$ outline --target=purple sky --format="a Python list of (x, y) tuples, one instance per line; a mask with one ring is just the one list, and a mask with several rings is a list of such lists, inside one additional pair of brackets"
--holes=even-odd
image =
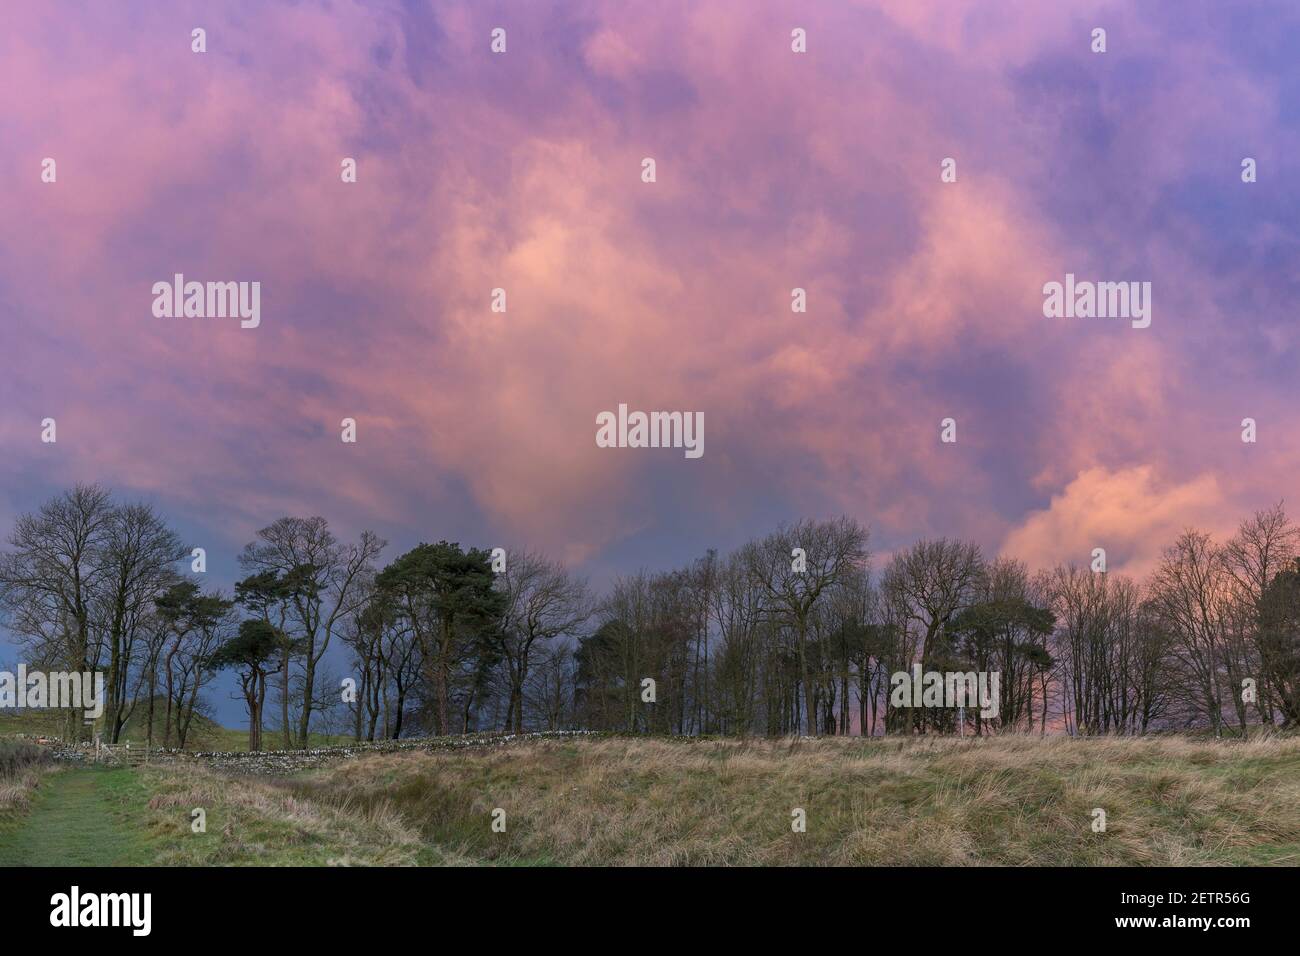
[[(388, 558), (423, 539), (545, 549), (603, 583), (619, 572), (682, 564), (711, 546), (726, 550), (789, 519), (847, 513), (870, 525), (877, 558), (922, 536), (949, 534), (1041, 566), (1107, 548), (1112, 569), (1142, 573), (1186, 524), (1226, 535), (1251, 510), (1297, 495), (1300, 336), (1293, 315), (1300, 274), (1300, 11), (1294, 3), (766, 2), (339, 3), (13, 4), (0, 35), (0, 315), (0, 527), (80, 479), (153, 501), (208, 555), (211, 584), (230, 586), (239, 547), (280, 514), (323, 514), (345, 538), (369, 526), (391, 541)], [(705, 455), (595, 447), (595, 414), (618, 407), (705, 412)], [(261, 327), (241, 330), (238, 319), (154, 318), (151, 286), (180, 272), (190, 279), (260, 281)], [(1079, 279), (1152, 282), (1153, 323), (1042, 316), (1044, 282)], [(358, 420), (358, 444), (338, 440), (343, 417)], [(808, 313), (790, 312), (791, 288), (807, 289)], [(342, 158), (357, 158), (358, 183), (340, 182)], [(957, 444), (938, 441), (944, 417), (957, 419)], [(58, 420), (58, 443), (40, 443), (44, 417)], [(957, 183), (940, 182), (942, 158), (957, 159)], [(1257, 419), (1258, 443), (1241, 442), (1242, 418)], [(492, 28), (507, 30), (507, 53), (490, 52)], [(807, 30), (807, 54), (791, 52), (792, 28)], [(507, 313), (489, 310), (494, 287), (507, 289)], [(192, 28), (206, 29), (207, 53), (191, 53)], [(1257, 160), (1258, 182), (1242, 183), (1242, 158)], [(1107, 53), (1091, 53), (1093, 28), (1107, 30)], [(641, 182), (642, 158), (656, 159), (657, 182)], [(43, 158), (57, 160), (57, 182), (41, 182)]]

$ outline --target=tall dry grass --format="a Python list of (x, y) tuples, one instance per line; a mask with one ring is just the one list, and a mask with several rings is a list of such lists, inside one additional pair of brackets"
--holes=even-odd
[(33, 792), (39, 784), (41, 776), (51, 768), (53, 762), (50, 753), (46, 748), (21, 741), (0, 740), (0, 814), (25, 810)]
[[(1167, 865), (1300, 863), (1300, 738), (1263, 736), (1244, 741), (1220, 742), (1179, 737), (1075, 739), (1034, 737), (747, 740), (663, 740), (630, 738), (534, 742), (492, 751), (385, 755), (352, 760), (287, 784), (298, 799), (352, 814), (393, 813), (441, 859), (503, 863), (693, 865)], [(792, 809), (806, 810), (807, 832), (791, 832)], [(506, 833), (491, 832), (493, 809), (506, 810)], [(1093, 832), (1094, 807), (1106, 811), (1106, 832)]]
[[(160, 865), (413, 865), (423, 844), (419, 834), (380, 800), (361, 807), (346, 799), (327, 802), (309, 801), (264, 780), (227, 776), (198, 764), (173, 764), (146, 769), (141, 780), (148, 794), (148, 822)], [(205, 814), (205, 833), (195, 833), (193, 810), (201, 808)]]

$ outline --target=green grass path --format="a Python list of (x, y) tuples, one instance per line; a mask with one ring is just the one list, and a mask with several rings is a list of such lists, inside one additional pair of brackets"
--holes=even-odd
[(69, 768), (45, 776), (33, 799), (29, 812), (0, 826), (0, 866), (106, 866), (147, 864), (151, 859), (143, 834), (126, 822), (123, 796), (139, 788), (134, 771), (130, 769)]

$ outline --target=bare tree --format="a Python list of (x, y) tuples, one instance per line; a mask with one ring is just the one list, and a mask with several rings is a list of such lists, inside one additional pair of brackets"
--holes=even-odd
[(712, 595), (711, 612), (718, 636), (718, 644), (712, 659), (716, 692), (718, 725), (722, 733), (748, 734), (755, 730), (758, 716), (763, 649), (762, 644), (764, 610), (763, 595), (754, 584), (742, 554), (732, 554), (718, 572)]
[(1279, 574), (1291, 566), (1300, 552), (1300, 531), (1286, 516), (1284, 505), (1280, 502), (1267, 509), (1259, 511), (1241, 524), (1237, 533), (1225, 546), (1223, 559), (1235, 585), (1227, 662), (1240, 724), (1246, 726), (1245, 702), (1240, 691), (1243, 677), (1261, 672), (1263, 679), (1258, 681), (1256, 707), (1262, 722), (1272, 724), (1276, 700), (1287, 693), (1285, 677), (1287, 671), (1272, 653), (1276, 645), (1266, 640), (1262, 617), (1264, 596)]
[[(886, 600), (892, 607), (905, 642), (908, 659), (900, 662), (905, 669), (914, 662), (912, 656), (918, 652), (923, 671), (931, 669), (946, 627), (956, 613), (974, 602), (984, 579), (985, 567), (978, 545), (942, 538), (922, 541), (895, 556), (886, 571), (882, 583)], [(912, 724), (924, 731), (926, 723), (925, 711), (914, 714)]]
[(108, 646), (108, 659), (106, 720), (111, 743), (116, 743), (135, 703), (129, 700), (130, 673), (134, 650), (143, 626), (152, 612), (154, 599), (174, 575), (172, 566), (186, 556), (187, 550), (175, 533), (149, 504), (137, 504), (114, 508), (106, 528), (101, 556), (104, 568), (93, 604), (94, 630), (100, 634), (98, 644)]
[[(108, 491), (94, 485), (77, 485), (74, 489), (46, 502), (35, 515), (20, 515), (10, 538), (11, 550), (0, 557), (0, 605), (4, 609), (8, 627), (26, 650), (33, 664), (79, 672), (95, 669), (97, 654), (92, 642), (92, 614), (96, 596), (109, 569), (104, 556), (115, 516)], [(65, 718), (65, 736), (72, 741), (84, 734), (82, 713), (70, 708)]]
[(1231, 577), (1225, 552), (1215, 545), (1208, 534), (1187, 529), (1167, 550), (1151, 581), (1152, 608), (1172, 636), (1172, 650), (1197, 692), (1191, 700), (1209, 721), (1218, 737), (1222, 732), (1222, 664), (1226, 622), (1231, 596)]
[(571, 728), (574, 724), (575, 678), (575, 665), (572, 647), (562, 642), (541, 645), (535, 654), (525, 690), (525, 699), (531, 712), (535, 714), (544, 729), (552, 731)]
[(809, 665), (808, 634), (814, 606), (829, 589), (862, 567), (867, 559), (868, 531), (846, 516), (823, 522), (805, 520), (779, 528), (776, 532), (744, 549), (745, 559), (750, 574), (764, 592), (769, 613), (793, 629), (800, 682), (804, 697), (804, 716), (808, 735), (817, 735), (816, 687)]
[(507, 728), (521, 734), (524, 726), (524, 689), (528, 679), (531, 655), (537, 642), (548, 642), (563, 636), (576, 637), (579, 630), (592, 615), (593, 608), (586, 582), (575, 577), (561, 565), (538, 554), (524, 551), (509, 553), (498, 583), (506, 598), (499, 639), (502, 657), (507, 669), (509, 701), (505, 720)]

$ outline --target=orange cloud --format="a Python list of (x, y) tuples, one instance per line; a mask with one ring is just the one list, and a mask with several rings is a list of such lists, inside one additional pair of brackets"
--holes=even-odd
[(1059, 563), (1090, 564), (1094, 547), (1106, 549), (1107, 569), (1141, 576), (1156, 566), (1162, 552), (1186, 527), (1193, 526), (1219, 534), (1231, 533), (1232, 525), (1224, 523), (1224, 495), (1216, 476), (1202, 475), (1183, 482), (1159, 481), (1151, 466), (1139, 466), (1113, 471), (1099, 467), (1080, 472), (1046, 508), (1031, 513), (1021, 524), (1007, 533), (1000, 553), (1026, 561), (1032, 567), (1049, 567)]

